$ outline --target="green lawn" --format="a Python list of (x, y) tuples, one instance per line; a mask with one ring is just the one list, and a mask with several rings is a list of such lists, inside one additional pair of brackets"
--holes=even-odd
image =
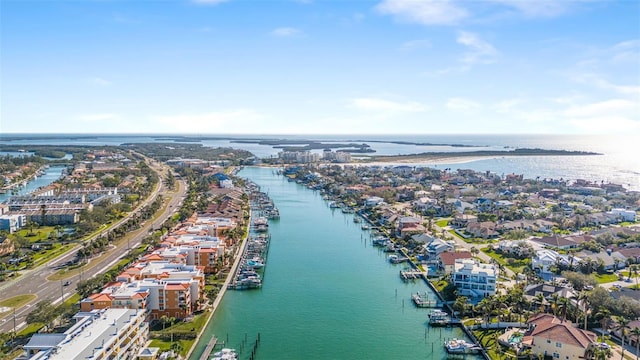
[(501, 254), (494, 252), (493, 249), (487, 248), (482, 248), (481, 250), (490, 257), (494, 259), (499, 263), (504, 266), (510, 269), (515, 273), (522, 273), (524, 268), (530, 265), (531, 260), (527, 258), (523, 259), (516, 259), (515, 258), (513, 262), (509, 262), (506, 257)]
[[(170, 326), (165, 328), (165, 333), (191, 331), (197, 334), (205, 325), (209, 315), (209, 310), (195, 316), (191, 321), (187, 322), (179, 321)], [(153, 347), (159, 347), (162, 351), (169, 350), (171, 346), (171, 342), (160, 339), (153, 339), (150, 346)], [(181, 342), (182, 348), (181, 355), (185, 356), (190, 349), (195, 344), (195, 339), (182, 339), (180, 340), (175, 340)], [(158, 331), (160, 334), (162, 331)]]
[(28, 229), (23, 229), (19, 230), (16, 234), (26, 239), (30, 242), (44, 241), (48, 239), (50, 233), (55, 231), (54, 227), (50, 226), (41, 226), (36, 228), (34, 228), (32, 232)]
[(477, 337), (481, 344), (487, 351), (491, 359), (500, 359), (505, 357), (498, 354), (496, 350), (499, 346), (502, 350), (501, 354), (503, 354), (507, 352), (505, 348), (504, 348), (496, 342), (496, 338), (504, 332), (501, 330), (474, 330), (473, 333)]
[(436, 226), (437, 226), (442, 228), (447, 226), (449, 222), (449, 220), (440, 220), (435, 222)]
[(595, 278), (596, 278), (599, 284), (607, 283), (611, 282), (618, 281), (618, 276), (615, 274), (595, 274)]
[(37, 332), (42, 328), (44, 327), (44, 323), (34, 323), (26, 326), (25, 328), (18, 332), (17, 336), (20, 337), (28, 337)]
[[(1, 301), (0, 302), (0, 307), (7, 307), (9, 308), (20, 307), (35, 299), (37, 296), (33, 294), (24, 294), (20, 295)], [(5, 312), (0, 312), (0, 316), (5, 315), (11, 311), (7, 311)]]

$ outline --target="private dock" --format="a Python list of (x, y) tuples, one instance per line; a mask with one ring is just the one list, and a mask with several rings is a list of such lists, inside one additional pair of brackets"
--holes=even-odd
[(406, 281), (418, 279), (423, 277), (423, 273), (421, 271), (413, 269), (410, 269), (406, 270), (401, 270), (400, 272), (400, 276), (405, 283)]
[(422, 308), (438, 308), (442, 307), (442, 303), (441, 303), (436, 299), (429, 299), (427, 294), (426, 293), (422, 295), (419, 293), (417, 293), (412, 295), (412, 300), (417, 307)]
[(199, 360), (208, 360), (211, 353), (215, 347), (217, 343), (217, 336), (216, 338), (215, 336), (211, 338), (204, 351), (200, 357)]

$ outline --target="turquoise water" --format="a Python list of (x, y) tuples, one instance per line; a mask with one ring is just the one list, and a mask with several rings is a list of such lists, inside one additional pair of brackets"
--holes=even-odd
[[(259, 332), (261, 341), (256, 354), (257, 359), (439, 359), (447, 357), (442, 344), (446, 338), (464, 337), (459, 328), (429, 328), (427, 324), (428, 309), (416, 309), (411, 301), (411, 293), (430, 291), (424, 282), (404, 283), (400, 280), (399, 271), (405, 265), (393, 265), (386, 261), (386, 254), (371, 246), (368, 233), (361, 230), (360, 225), (352, 222), (353, 215), (330, 209), (317, 193), (277, 176), (269, 168), (245, 168), (239, 175), (253, 180), (273, 199), (281, 214), (280, 221), (270, 223), (269, 232), (272, 237), (262, 289), (246, 291), (228, 291), (191, 359), (198, 359), (210, 337), (215, 335), (221, 340), (229, 339), (227, 346), (244, 350), (240, 355), (241, 359), (249, 359), (252, 345)], [(248, 341), (244, 344), (245, 334)]]
[[(62, 166), (53, 166), (48, 168), (42, 176), (38, 176), (37, 178), (30, 181), (23, 187), (19, 187), (18, 191), (18, 195), (24, 195), (32, 192), (36, 190), (41, 187), (47, 186), (61, 177), (61, 173), (66, 168)], [(12, 196), (10, 191), (5, 194), (0, 194), (0, 203)]]

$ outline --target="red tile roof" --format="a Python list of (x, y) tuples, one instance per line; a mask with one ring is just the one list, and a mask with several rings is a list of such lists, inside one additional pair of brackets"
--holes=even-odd
[(550, 314), (536, 314), (527, 322), (536, 326), (525, 335), (533, 337), (535, 343), (535, 338), (553, 339), (553, 341), (572, 345), (586, 349), (591, 343), (596, 341), (597, 338), (595, 333), (574, 327), (570, 321), (564, 321)]
[(439, 255), (443, 265), (447, 266), (454, 265), (456, 259), (463, 259), (472, 258), (472, 254), (469, 252), (464, 251), (466, 252), (444, 252), (440, 254)]

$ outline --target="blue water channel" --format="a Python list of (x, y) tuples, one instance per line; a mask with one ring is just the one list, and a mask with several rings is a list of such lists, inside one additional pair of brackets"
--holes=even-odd
[[(51, 166), (45, 170), (44, 174), (35, 178), (30, 181), (24, 186), (18, 186), (16, 195), (23, 195), (28, 194), (42, 187), (47, 186), (61, 177), (62, 171), (66, 168), (63, 166)], [(3, 202), (7, 199), (12, 196), (11, 190), (4, 194), (0, 194), (0, 202)]]
[[(260, 341), (255, 359), (442, 359), (447, 357), (443, 344), (447, 338), (463, 338), (465, 334), (458, 328), (430, 328), (427, 322), (429, 310), (416, 308), (411, 301), (411, 295), (416, 292), (428, 292), (432, 298), (436, 297), (423, 281), (403, 283), (398, 272), (407, 265), (392, 265), (387, 260), (387, 254), (371, 246), (369, 233), (353, 222), (353, 214), (344, 214), (338, 209), (331, 209), (318, 193), (284, 179), (269, 168), (245, 168), (238, 174), (254, 181), (273, 199), (281, 214), (281, 220), (270, 222), (271, 243), (262, 288), (257, 290), (228, 291), (190, 359), (198, 359), (210, 338), (215, 335), (228, 346), (240, 351), (240, 359), (249, 359), (255, 341), (260, 333)], [(477, 359), (474, 355), (466, 359)]]

